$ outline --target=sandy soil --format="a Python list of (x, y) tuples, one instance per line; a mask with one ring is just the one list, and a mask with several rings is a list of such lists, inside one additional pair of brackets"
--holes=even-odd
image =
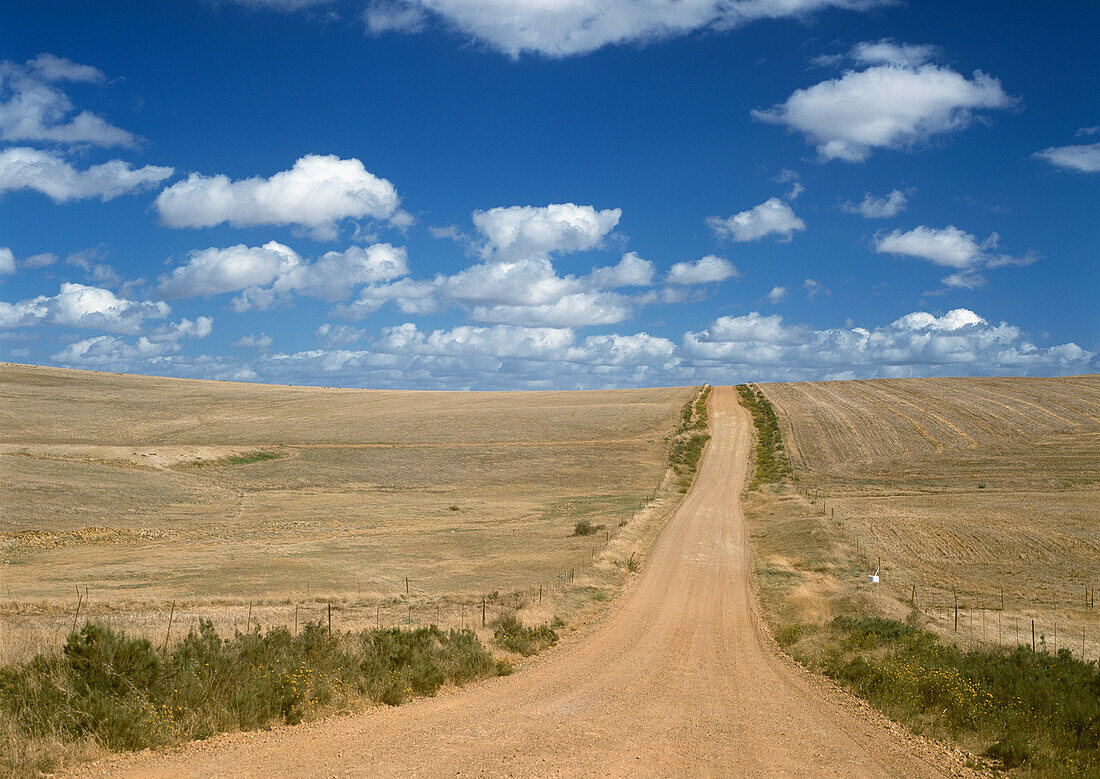
[(961, 758), (912, 737), (779, 657), (759, 629), (750, 582), (750, 566), (740, 499), (751, 441), (749, 421), (730, 388), (712, 394), (712, 437), (694, 487), (661, 536), (639, 577), (603, 621), (513, 675), (392, 709), (378, 708), (359, 715), (263, 733), (228, 735), (168, 752), (120, 756), (81, 771), (123, 776), (236, 775), (356, 776), (361, 775), (716, 775), (919, 776), (961, 772)]

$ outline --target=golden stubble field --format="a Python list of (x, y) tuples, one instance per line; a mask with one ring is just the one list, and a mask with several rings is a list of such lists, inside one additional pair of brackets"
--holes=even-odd
[[(0, 624), (0, 663), (15, 660), (62, 639), (80, 601), (81, 613), (162, 638), (173, 601), (178, 632), (206, 616), (220, 626), (244, 628), (249, 618), (265, 625), (326, 617), (329, 601), (341, 627), (438, 622), (448, 627), (480, 621), (482, 595), (500, 593), (490, 604), (523, 606), (532, 620), (602, 597), (631, 550), (643, 549), (680, 496), (666, 473), (667, 436), (673, 433), (692, 388), (556, 393), (456, 393), (328, 389), (152, 378), (4, 364), (0, 366)], [(607, 527), (607, 536), (572, 537), (573, 525), (581, 517)], [(563, 594), (561, 584), (572, 573), (574, 586)]]
[[(827, 618), (829, 596), (874, 599), (880, 608), (901, 617), (915, 595), (924, 618), (947, 635), (966, 641), (1030, 642), (1033, 619), (1040, 641), (1095, 658), (1100, 651), (1100, 609), (1086, 607), (1086, 590), (1100, 586), (1100, 375), (1059, 378), (904, 379), (759, 385), (775, 408), (800, 492), (758, 497), (749, 505), (764, 559), (757, 562), (764, 578), (782, 583), (786, 571), (802, 568), (806, 584), (793, 600), (804, 612), (794, 619)], [(881, 559), (881, 583), (876, 587), (865, 581)], [(955, 633), (954, 594), (960, 605), (959, 628)]]

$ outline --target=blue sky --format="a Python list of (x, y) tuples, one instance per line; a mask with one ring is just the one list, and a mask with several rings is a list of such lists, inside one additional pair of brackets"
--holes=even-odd
[(1071, 374), (1099, 370), (1100, 108), (1096, 51), (1100, 11), (1094, 3), (959, 3), (874, 0), (181, 0), (82, 4), (43, 1), (4, 10), (0, 47), (0, 360), (150, 374), (308, 384), (408, 388), (573, 388), (893, 376)]

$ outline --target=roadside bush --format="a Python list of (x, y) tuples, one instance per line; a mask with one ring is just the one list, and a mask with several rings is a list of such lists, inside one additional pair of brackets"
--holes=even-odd
[(263, 728), (275, 722), (297, 723), (334, 704), (367, 698), (394, 706), (415, 695), (432, 695), (445, 683), (461, 684), (508, 670), (497, 664), (472, 631), (442, 631), (434, 627), (411, 630), (365, 630), (359, 633), (332, 634), (318, 622), (308, 624), (295, 636), (284, 628), (258, 629), (223, 639), (208, 620), (202, 622), (169, 651), (155, 649), (147, 639), (132, 637), (93, 622), (70, 634), (62, 651), (36, 657), (26, 664), (0, 668), (0, 773), (48, 772), (55, 765), (64, 746), (92, 741), (112, 750), (132, 750), (207, 737), (217, 732)]
[(670, 462), (678, 472), (695, 470), (701, 457), (707, 442), (710, 438), (709, 434), (702, 433), (676, 439), (673, 444), (670, 451)]
[(595, 525), (588, 519), (582, 519), (575, 522), (574, 528), (572, 536), (589, 536), (594, 534), (603, 529), (604, 525)]
[(525, 656), (533, 655), (557, 642), (558, 636), (555, 630), (545, 623), (535, 627), (524, 626), (512, 613), (501, 617), (495, 623), (494, 638), (497, 645), (507, 650)]
[(459, 684), (490, 674), (494, 669), (493, 659), (477, 640), (473, 631), (451, 631), (446, 633), (433, 626), (410, 631), (397, 629), (365, 631), (361, 635), (363, 659), (360, 663), (360, 670), (367, 693), (375, 700), (390, 705), (397, 705), (412, 695), (434, 695), (446, 680)]
[(898, 621), (880, 618), (843, 616), (834, 619), (828, 628), (835, 642), (817, 658), (824, 671), (896, 717), (932, 723), (950, 733), (973, 733), (992, 742), (985, 754), (1001, 761), (1006, 769), (1024, 765), (1035, 770), (1071, 774), (1100, 772), (1100, 667), (1094, 662), (1085, 663), (1064, 649), (1053, 655), (1020, 647), (1012, 651), (1000, 648), (965, 651), (944, 643), (935, 635)]
[(751, 385), (737, 385), (737, 389), (742, 403), (751, 412), (757, 436), (757, 442), (753, 474), (749, 489), (753, 489), (761, 485), (779, 482), (791, 475), (791, 469), (783, 453), (783, 444), (778, 419), (771, 404), (760, 391)]

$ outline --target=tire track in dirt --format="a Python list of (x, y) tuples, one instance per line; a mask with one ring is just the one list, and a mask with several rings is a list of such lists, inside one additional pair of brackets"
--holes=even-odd
[(562, 775), (621, 776), (719, 775), (926, 776), (959, 766), (934, 749), (778, 656), (760, 630), (750, 583), (751, 569), (740, 499), (751, 445), (750, 423), (732, 388), (716, 388), (711, 397), (712, 436), (694, 486), (662, 533), (636, 581), (600, 623), (567, 640), (515, 674), (393, 708), (374, 708), (362, 714), (262, 733), (226, 735), (168, 752), (119, 756), (86, 772), (122, 776), (418, 776), (461, 775), (555, 776)]

